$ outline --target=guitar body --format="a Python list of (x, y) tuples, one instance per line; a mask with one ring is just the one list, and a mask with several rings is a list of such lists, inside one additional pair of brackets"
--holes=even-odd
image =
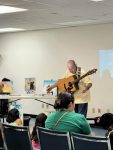
[(98, 70), (97, 69), (94, 69), (90, 70), (85, 74), (77, 78), (75, 75), (71, 76), (67, 78), (61, 79), (59, 79), (57, 85), (59, 93), (60, 92), (69, 91), (67, 92), (73, 93), (77, 90), (79, 89), (78, 82), (85, 77), (94, 73)]
[(74, 82), (75, 82), (76, 78), (75, 76), (70, 76), (70, 77), (62, 79), (59, 79), (58, 81), (58, 85), (57, 85), (59, 93), (60, 92), (68, 91), (71, 92), (75, 92), (78, 88), (78, 86), (73, 85), (75, 84), (70, 84)]

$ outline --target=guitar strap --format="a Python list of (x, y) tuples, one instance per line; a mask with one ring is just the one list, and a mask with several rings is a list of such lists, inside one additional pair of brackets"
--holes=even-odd
[(77, 77), (78, 79), (81, 75), (81, 67), (77, 67)]
[[(75, 78), (80, 78), (81, 74), (81, 67), (77, 67), (77, 71), (75, 76), (77, 77)], [(79, 89), (78, 82), (77, 82), (75, 83), (74, 84), (74, 85), (77, 91)]]

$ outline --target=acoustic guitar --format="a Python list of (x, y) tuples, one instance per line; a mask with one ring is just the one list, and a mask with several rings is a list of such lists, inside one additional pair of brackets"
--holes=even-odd
[(82, 76), (77, 78), (76, 75), (71, 76), (67, 78), (61, 79), (59, 79), (57, 83), (58, 91), (60, 92), (67, 91), (73, 93), (77, 90), (79, 89), (78, 84), (79, 81), (85, 77), (94, 73), (96, 73), (97, 69), (94, 69), (90, 70)]

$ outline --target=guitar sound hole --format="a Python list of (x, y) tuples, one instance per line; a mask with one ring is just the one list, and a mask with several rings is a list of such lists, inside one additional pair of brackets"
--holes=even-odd
[(72, 87), (73, 86), (71, 82), (68, 83), (69, 87)]

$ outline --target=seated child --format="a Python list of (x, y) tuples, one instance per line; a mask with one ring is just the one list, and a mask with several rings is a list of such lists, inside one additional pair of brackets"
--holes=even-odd
[(31, 135), (32, 143), (33, 148), (38, 148), (36, 149), (40, 148), (40, 144), (38, 143), (38, 139), (36, 129), (37, 126), (44, 127), (45, 127), (45, 120), (47, 119), (47, 115), (43, 113), (40, 113), (40, 114), (36, 116), (35, 124), (32, 131)]
[(19, 126), (23, 125), (22, 124), (22, 121), (19, 116), (19, 112), (16, 108), (12, 108), (14, 109), (9, 110), (6, 120), (10, 125)]

